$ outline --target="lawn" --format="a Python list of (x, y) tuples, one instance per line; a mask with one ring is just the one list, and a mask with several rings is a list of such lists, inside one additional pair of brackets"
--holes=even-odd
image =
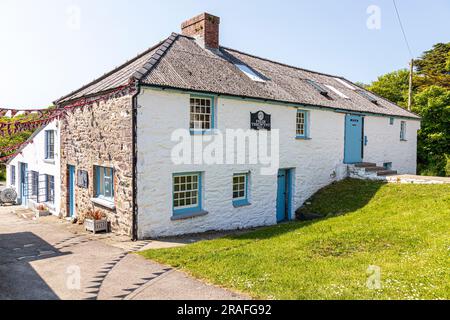
[[(179, 268), (196, 277), (221, 286), (245, 293), (255, 298), (276, 299), (450, 299), (450, 185), (400, 185), (354, 180), (346, 180), (327, 187), (314, 196), (310, 204), (302, 211), (324, 215), (323, 219), (311, 222), (295, 222), (267, 228), (237, 236), (201, 242), (180, 248), (146, 251), (141, 254), (147, 258)], [(369, 278), (373, 278), (368, 270), (370, 266), (379, 267), (381, 272), (381, 288), (369, 288), (367, 284)]]

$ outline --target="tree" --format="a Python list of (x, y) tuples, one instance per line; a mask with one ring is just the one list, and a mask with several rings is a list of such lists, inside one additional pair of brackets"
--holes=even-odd
[(430, 50), (425, 52), (420, 58), (414, 61), (418, 77), (415, 79), (418, 86), (421, 90), (423, 90), (432, 85), (438, 85), (445, 88), (450, 89), (450, 60), (449, 62), (450, 54), (450, 43), (438, 43)]
[(368, 90), (369, 90), (399, 105), (403, 107), (407, 107), (408, 101), (409, 79), (409, 71), (405, 69), (392, 72), (379, 77), (378, 79), (368, 86)]
[(430, 86), (430, 87), (415, 95), (415, 107), (412, 109), (422, 117), (422, 128), (419, 132), (418, 145), (419, 171), (426, 175), (450, 176), (450, 96), (450, 90), (437, 86)]

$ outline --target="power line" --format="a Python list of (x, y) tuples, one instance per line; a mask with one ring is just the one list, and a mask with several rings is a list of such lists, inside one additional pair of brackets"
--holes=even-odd
[(400, 26), (404, 39), (410, 55), (411, 57), (412, 60), (413, 58), (413, 56), (411, 48), (407, 38), (405, 30), (401, 19), (397, 5), (395, 0), (392, 0), (394, 5), (397, 16)]

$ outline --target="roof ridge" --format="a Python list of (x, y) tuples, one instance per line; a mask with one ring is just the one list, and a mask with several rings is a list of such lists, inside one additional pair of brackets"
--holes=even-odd
[(139, 81), (146, 77), (150, 72), (158, 63), (171, 47), (175, 41), (178, 37), (178, 33), (172, 33), (160, 46), (160, 47), (140, 69), (133, 74), (131, 78), (136, 80)]
[(153, 50), (154, 50), (163, 44), (167, 39), (161, 41), (157, 44), (147, 49), (133, 58), (118, 66), (112, 70), (106, 73), (90, 82), (76, 90), (75, 90), (68, 94), (61, 97), (55, 101), (54, 102), (55, 105), (59, 104), (59, 102), (73, 95), (78, 93), (94, 84), (95, 84), (105, 79), (118, 71), (136, 61), (144, 56)]
[(221, 46), (221, 48), (239, 53), (245, 55), (258, 59), (269, 62), (273, 63), (290, 68), (291, 68), (312, 73), (325, 76), (337, 78), (342, 79), (349, 81), (348, 80), (341, 76), (326, 73), (312, 70), (295, 66), (284, 63), (266, 58), (261, 57), (253, 54), (248, 53), (235, 49), (223, 46)]

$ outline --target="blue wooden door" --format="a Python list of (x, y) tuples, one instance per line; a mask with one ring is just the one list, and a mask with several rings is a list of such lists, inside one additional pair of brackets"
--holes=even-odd
[(25, 205), (27, 204), (28, 196), (28, 183), (27, 178), (28, 180), (27, 169), (27, 164), (23, 163), (20, 163), (20, 201), (19, 201), (21, 205)]
[(277, 201), (277, 222), (281, 222), (289, 220), (290, 198), (291, 193), (290, 186), (290, 170), (279, 170), (278, 177)]
[(68, 206), (69, 215), (70, 217), (74, 217), (75, 213), (75, 198), (74, 200), (75, 192), (75, 167), (69, 165), (68, 168), (69, 177), (68, 190), (69, 203)]
[(346, 115), (345, 132), (345, 151), (344, 162), (347, 164), (353, 164), (362, 162), (363, 134), (363, 117), (355, 115)]

